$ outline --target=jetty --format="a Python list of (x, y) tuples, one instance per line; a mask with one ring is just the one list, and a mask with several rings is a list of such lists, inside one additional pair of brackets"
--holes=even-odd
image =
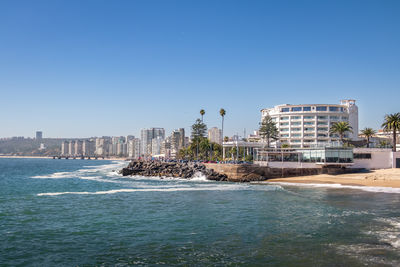
[(136, 175), (140, 176), (159, 177), (169, 177), (189, 179), (200, 175), (204, 175), (208, 180), (225, 181), (228, 179), (227, 175), (216, 172), (212, 169), (207, 169), (205, 165), (200, 163), (186, 162), (170, 162), (148, 161), (132, 160), (126, 168), (124, 168), (119, 172), (124, 176), (129, 176)]

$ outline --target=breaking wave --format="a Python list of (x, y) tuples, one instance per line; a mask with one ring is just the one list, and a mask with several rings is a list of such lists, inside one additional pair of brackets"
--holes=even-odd
[[(162, 187), (156, 188), (158, 187), (148, 188), (138, 188), (116, 189), (104, 191), (88, 192), (63, 192), (41, 193), (37, 194), (37, 196), (54, 196), (71, 194), (72, 195), (91, 195), (110, 194), (121, 193), (144, 192), (167, 192), (190, 191), (225, 191), (242, 190), (247, 188), (240, 185), (233, 184), (231, 185), (219, 185), (204, 187)], [(275, 191), (283, 189), (278, 186), (267, 186), (263, 187), (263, 191)]]

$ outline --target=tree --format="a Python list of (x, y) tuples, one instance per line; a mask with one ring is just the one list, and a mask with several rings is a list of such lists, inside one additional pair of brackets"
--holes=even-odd
[(367, 148), (369, 148), (370, 138), (372, 136), (377, 133), (376, 132), (376, 131), (371, 128), (366, 128), (361, 131), (362, 135), (364, 135), (367, 140)]
[(387, 148), (389, 146), (389, 142), (385, 140), (382, 140), (380, 141), (378, 146), (381, 148)]
[(278, 138), (279, 131), (277, 127), (276, 128), (276, 124), (268, 114), (267, 116), (265, 116), (260, 124), (259, 133), (262, 138), (267, 141), (267, 147), (270, 147), (270, 144), (271, 140), (277, 140)]
[(220, 110), (220, 114), (222, 118), (222, 123), (221, 136), (225, 136), (223, 135), (224, 129), (224, 116), (226, 115), (226, 111), (222, 108)]
[(330, 134), (338, 134), (340, 138), (340, 140), (343, 144), (345, 132), (346, 133), (349, 132), (353, 132), (351, 127), (348, 122), (347, 122), (344, 121), (334, 122), (330, 129)]
[(203, 137), (204, 138), (206, 134), (207, 130), (207, 126), (199, 119), (197, 119), (193, 125), (191, 127), (192, 130), (191, 135), (192, 140)]
[(223, 142), (228, 142), (229, 141), (229, 137), (227, 136), (225, 136), (223, 140), (225, 141)]
[(396, 152), (396, 146), (397, 130), (400, 130), (400, 113), (397, 113), (393, 114), (389, 114), (385, 115), (385, 120), (383, 124), (382, 123), (382, 127), (386, 132), (392, 131), (393, 135), (393, 151)]
[(205, 113), (205, 111), (206, 110), (202, 109), (200, 111), (201, 119), (202, 123), (203, 121), (203, 117)]
[(200, 143), (203, 138), (204, 140), (207, 130), (207, 126), (199, 119), (197, 119), (195, 123), (192, 126), (191, 139), (192, 137), (192, 144), (195, 143), (196, 143), (196, 156), (198, 159), (199, 153), (199, 143)]

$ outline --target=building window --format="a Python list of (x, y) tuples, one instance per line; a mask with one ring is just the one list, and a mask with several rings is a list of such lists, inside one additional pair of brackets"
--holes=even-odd
[(304, 119), (315, 119), (315, 117), (313, 116), (304, 116)]
[(289, 120), (289, 117), (281, 117), (280, 120)]
[(303, 107), (303, 111), (311, 111), (311, 107)]
[(288, 108), (283, 108), (282, 107), (281, 112), (289, 112), (290, 109)]
[(354, 153), (354, 159), (371, 159), (372, 157), (371, 158), (371, 153)]
[(300, 140), (291, 140), (292, 143), (300, 143), (302, 141)]
[(322, 128), (318, 127), (318, 131), (328, 131), (328, 128)]
[(303, 130), (307, 131), (313, 131), (316, 129), (313, 127), (308, 127)]
[(333, 120), (337, 120), (340, 118), (337, 116), (330, 116), (330, 119)]
[(299, 116), (292, 116), (291, 119), (294, 120), (298, 120), (302, 118)]
[(289, 134), (282, 134), (280, 135), (283, 139), (285, 137), (289, 137)]
[(325, 106), (317, 106), (316, 109), (316, 111), (327, 111), (327, 107)]
[(314, 122), (304, 122), (304, 125), (314, 125)]
[(301, 131), (301, 128), (292, 128), (291, 131)]
[(348, 121), (348, 117), (342, 117), (342, 120), (347, 121)]
[(284, 122), (279, 124), (282, 126), (285, 126), (289, 125), (289, 122)]
[(314, 137), (316, 135), (312, 134), (304, 134), (304, 137)]
[(290, 130), (288, 128), (284, 128), (279, 130), (282, 132), (286, 132)]
[(319, 121), (320, 120), (325, 120), (329, 118), (326, 116), (318, 116)]
[(326, 122), (318, 122), (318, 125), (328, 125), (328, 123)]
[(302, 107), (293, 107), (292, 110), (292, 112), (297, 112), (302, 111)]
[(339, 111), (339, 107), (334, 107), (330, 106), (329, 109), (330, 112), (335, 112)]
[(296, 126), (301, 125), (301, 122), (292, 122), (291, 125), (295, 125)]
[(292, 137), (301, 137), (301, 134), (295, 133), (297, 134), (292, 134)]

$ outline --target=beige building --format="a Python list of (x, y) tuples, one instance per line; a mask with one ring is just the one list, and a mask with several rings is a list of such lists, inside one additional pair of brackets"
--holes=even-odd
[(216, 128), (218, 127), (213, 127), (208, 130), (208, 137), (209, 141), (214, 143), (221, 144), (222, 144), (222, 133), (221, 129)]

